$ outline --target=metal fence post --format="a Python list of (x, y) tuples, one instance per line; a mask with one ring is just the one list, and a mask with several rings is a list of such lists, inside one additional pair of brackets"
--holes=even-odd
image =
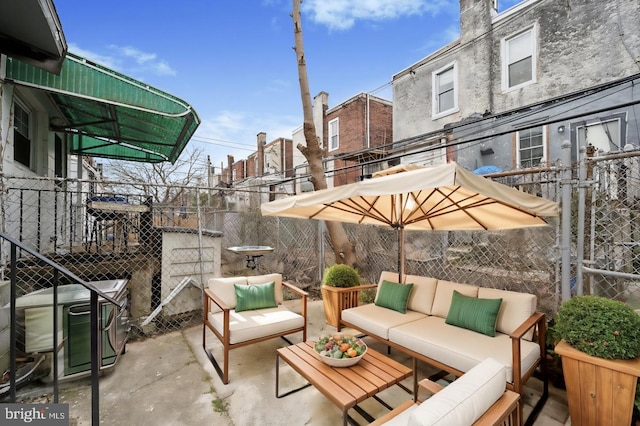
[(318, 281), (322, 282), (325, 266), (324, 261), (325, 255), (324, 257), (325, 243), (325, 234), (324, 236), (325, 225), (323, 221), (318, 221), (317, 231), (318, 239)]
[(562, 169), (561, 186), (562, 190), (561, 213), (561, 288), (562, 302), (569, 300), (571, 296), (570, 291), (570, 275), (571, 255), (570, 251), (571, 231), (571, 192), (572, 188), (571, 179), (572, 172), (571, 163), (571, 145), (569, 141), (562, 142)]
[(578, 217), (576, 242), (577, 248), (576, 271), (576, 286), (575, 290), (577, 295), (583, 295), (584, 291), (584, 277), (583, 273), (584, 261), (585, 222), (586, 200), (586, 186), (588, 185), (586, 171), (586, 149), (582, 146), (579, 153), (578, 172)]

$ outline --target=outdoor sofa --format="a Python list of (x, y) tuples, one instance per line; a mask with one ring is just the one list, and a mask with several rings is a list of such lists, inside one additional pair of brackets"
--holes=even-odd
[(438, 383), (425, 379), (420, 382), (420, 386), (434, 395), (422, 403), (411, 401), (407, 401), (375, 421), (369, 426), (433, 426), (438, 425), (511, 426), (519, 424), (519, 412), (520, 396), (516, 393), (505, 389), (505, 368), (501, 363), (491, 358), (487, 358), (459, 378), (444, 387)]
[(520, 395), (525, 384), (538, 368), (543, 381), (543, 394), (526, 422), (533, 421), (544, 404), (548, 395), (548, 384), (545, 365), (546, 351), (546, 319), (544, 313), (536, 312), (537, 298), (530, 294), (483, 287), (414, 275), (407, 275), (399, 282), (397, 273), (383, 271), (376, 289), (375, 302), (343, 310), (340, 319), (341, 326), (355, 329), (388, 345), (390, 349), (397, 349), (412, 356), (414, 361), (421, 360), (457, 377), (461, 376), (487, 358), (493, 358), (504, 366), (506, 387)]
[[(289, 283), (283, 281), (280, 273), (262, 275), (215, 278), (210, 278), (204, 292), (203, 325), (202, 346), (224, 384), (229, 383), (229, 352), (233, 349), (277, 337), (281, 337), (289, 342), (285, 336), (302, 331), (302, 341), (306, 341), (307, 321), (307, 299), (308, 293)], [(223, 367), (221, 368), (206, 343), (207, 330), (211, 331), (223, 345)], [(291, 309), (284, 303), (284, 293), (285, 289), (300, 302), (299, 311)]]

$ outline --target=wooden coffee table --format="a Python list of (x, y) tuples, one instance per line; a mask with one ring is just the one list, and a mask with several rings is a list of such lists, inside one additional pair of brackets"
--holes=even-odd
[[(291, 394), (312, 385), (343, 411), (343, 425), (350, 423), (357, 424), (349, 415), (348, 411), (353, 408), (370, 421), (374, 420), (356, 404), (372, 397), (389, 409), (393, 409), (375, 394), (385, 389), (397, 384), (411, 394), (411, 391), (399, 383), (413, 374), (413, 370), (368, 347), (364, 357), (355, 365), (351, 367), (332, 367), (322, 362), (313, 348), (314, 342), (304, 342), (278, 349), (276, 360), (276, 397), (280, 398)], [(280, 358), (310, 383), (282, 394), (279, 393), (279, 378)]]

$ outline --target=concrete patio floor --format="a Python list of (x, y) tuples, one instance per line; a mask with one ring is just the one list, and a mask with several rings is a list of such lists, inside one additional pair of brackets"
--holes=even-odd
[[(341, 424), (342, 412), (312, 386), (281, 399), (275, 398), (275, 375), (276, 349), (287, 344), (283, 339), (274, 339), (231, 351), (230, 362), (230, 384), (223, 385), (201, 347), (202, 330), (201, 325), (155, 337), (128, 343), (127, 350), (114, 369), (100, 378), (100, 425), (226, 425), (233, 426), (302, 425), (331, 426)], [(62, 385), (60, 402), (69, 404), (71, 425), (91, 425), (90, 388), (84, 383)], [(560, 426), (569, 424), (566, 393), (550, 385), (550, 396), (534, 425), (539, 426)], [(322, 301), (309, 301), (308, 339), (313, 340), (323, 335), (334, 332), (335, 328), (325, 324)], [(280, 388), (282, 392), (304, 384), (304, 380), (285, 364), (280, 365)], [(412, 397), (397, 385), (378, 394), (384, 401), (394, 406)], [(523, 397), (525, 417), (540, 393), (541, 383), (533, 377), (528, 383), (527, 392)], [(371, 397), (359, 405), (376, 418), (388, 411)], [(207, 343), (217, 357), (221, 357), (221, 345), (209, 332)], [(436, 370), (419, 362), (419, 378), (423, 378)], [(384, 353), (387, 348), (370, 339), (364, 339), (373, 348)], [(411, 366), (411, 359), (393, 352), (392, 357)], [(352, 409), (350, 413), (360, 424), (368, 423)], [(292, 342), (297, 343), (302, 339), (299, 334), (291, 336)], [(410, 377), (403, 383), (409, 387), (413, 385)]]

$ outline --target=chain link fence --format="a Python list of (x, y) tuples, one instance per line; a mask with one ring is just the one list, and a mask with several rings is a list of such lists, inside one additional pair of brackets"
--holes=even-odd
[[(86, 281), (105, 287), (104, 281), (126, 280), (130, 302), (128, 315), (134, 330), (142, 334), (152, 334), (201, 322), (202, 296), (202, 283), (221, 274), (220, 259), (223, 234), (207, 227), (205, 222), (216, 220), (211, 208), (203, 203), (209, 199), (193, 187), (180, 203), (160, 204), (144, 194), (132, 192), (130, 185), (113, 182), (16, 178), (4, 177), (2, 204), (3, 217), (2, 230), (7, 234), (55, 261)], [(53, 285), (53, 271), (18, 252), (17, 298), (49, 288)], [(3, 275), (6, 280), (9, 253), (6, 246), (2, 246)], [(81, 292), (68, 305), (89, 301), (87, 292)], [(73, 284), (67, 277), (60, 277), (60, 285)]]
[[(581, 196), (578, 191), (578, 207), (584, 204), (584, 221), (576, 221), (576, 233), (584, 232), (583, 252), (578, 252), (578, 262), (582, 259), (585, 271), (582, 287), (585, 293), (599, 295), (623, 301), (636, 309), (640, 309), (640, 157), (637, 152), (600, 158), (591, 158), (586, 161), (582, 173), (585, 183)], [(580, 202), (581, 197), (585, 200)]]
[[(200, 323), (202, 313), (202, 285), (212, 276), (280, 272), (288, 280), (318, 297), (323, 269), (336, 261), (322, 221), (263, 217), (257, 209), (239, 212), (223, 211), (224, 195), (211, 188), (185, 188), (178, 202), (160, 203), (125, 183), (116, 182), (22, 178), (3, 176), (1, 202), (3, 232), (37, 250), (87, 281), (126, 279), (130, 298), (130, 318), (135, 334), (148, 335)], [(640, 307), (640, 229), (638, 214), (640, 206), (640, 158), (630, 154), (613, 158), (599, 158), (586, 161), (583, 180), (577, 164), (573, 171), (571, 263), (572, 291), (605, 295)], [(537, 294), (540, 310), (552, 317), (561, 302), (560, 219), (553, 218), (549, 227), (493, 232), (429, 232), (407, 231), (405, 235), (406, 273)], [(379, 226), (344, 224), (348, 235), (356, 243), (357, 267), (365, 282), (376, 282), (382, 271), (398, 269), (398, 234), (394, 229)], [(493, 179), (528, 192), (559, 202), (561, 179), (559, 167), (546, 170), (527, 170), (491, 175)], [(52, 286), (52, 271), (20, 255), (17, 292), (19, 297)], [(232, 252), (227, 248), (247, 245), (270, 246), (273, 252), (254, 258)], [(4, 245), (0, 254), (5, 276), (9, 259)]]

